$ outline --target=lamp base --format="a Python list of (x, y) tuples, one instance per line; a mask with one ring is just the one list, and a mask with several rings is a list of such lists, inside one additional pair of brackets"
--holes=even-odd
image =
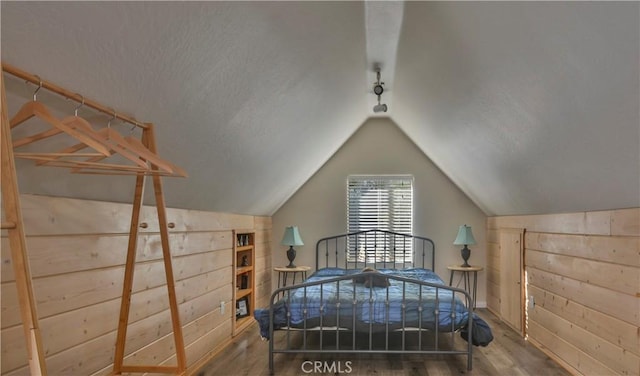
[(291, 245), (290, 247), (287, 251), (287, 257), (290, 263), (287, 266), (287, 268), (293, 268), (297, 267), (293, 264), (293, 262), (296, 256), (296, 252)]
[(464, 264), (461, 265), (461, 267), (468, 267), (472, 266), (466, 261), (469, 259), (470, 255), (470, 249), (467, 248), (467, 246), (466, 244), (462, 250), (461, 248), (461, 255), (464, 261)]

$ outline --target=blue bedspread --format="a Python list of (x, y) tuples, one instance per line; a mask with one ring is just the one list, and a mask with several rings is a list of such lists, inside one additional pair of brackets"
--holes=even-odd
[[(273, 321), (276, 328), (284, 326), (301, 327), (309, 327), (321, 325), (347, 327), (351, 328), (355, 325), (389, 325), (397, 327), (411, 327), (427, 329), (434, 329), (438, 322), (438, 331), (454, 331), (464, 326), (468, 316), (468, 310), (462, 300), (452, 295), (453, 291), (389, 278), (390, 287), (366, 287), (361, 283), (355, 283), (351, 277), (337, 281), (293, 289), (280, 301), (276, 311), (280, 318)], [(446, 288), (444, 281), (432, 271), (420, 268), (397, 270), (377, 270), (385, 276), (396, 276), (435, 284)], [(357, 274), (362, 271), (337, 268), (325, 268), (316, 272), (304, 282), (308, 283)], [(255, 311), (255, 317), (261, 324), (261, 333), (264, 337), (268, 337), (268, 317), (269, 309)], [(266, 322), (266, 333), (262, 330), (263, 322)], [(285, 312), (291, 314), (287, 320)]]

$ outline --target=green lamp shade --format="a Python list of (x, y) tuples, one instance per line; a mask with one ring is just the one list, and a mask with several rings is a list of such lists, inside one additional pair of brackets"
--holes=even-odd
[(472, 231), (471, 227), (466, 225), (461, 225), (459, 229), (456, 239), (455, 239), (453, 244), (456, 245), (472, 245), (476, 244), (476, 242), (472, 233)]
[(285, 227), (285, 231), (282, 240), (281, 244), (289, 246), (300, 246), (304, 245), (304, 244), (300, 236), (299, 231), (297, 226)]

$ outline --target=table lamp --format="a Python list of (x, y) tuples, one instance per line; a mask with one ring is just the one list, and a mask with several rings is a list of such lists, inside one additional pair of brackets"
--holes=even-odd
[(294, 268), (296, 267), (293, 262), (296, 256), (296, 252), (293, 246), (300, 246), (304, 245), (299, 233), (297, 226), (291, 226), (285, 228), (284, 235), (281, 244), (291, 246), (287, 251), (287, 257), (290, 262), (287, 266), (289, 268)]
[(463, 267), (470, 267), (467, 261), (470, 256), (470, 249), (467, 248), (467, 245), (472, 245), (476, 244), (472, 231), (471, 227), (466, 225), (461, 225), (459, 229), (457, 236), (453, 244), (456, 245), (464, 245), (464, 248), (461, 249), (461, 255), (464, 261)]

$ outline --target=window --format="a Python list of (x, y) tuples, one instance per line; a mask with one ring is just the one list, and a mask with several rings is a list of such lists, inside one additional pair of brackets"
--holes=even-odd
[[(412, 234), (413, 198), (413, 176), (349, 176), (347, 189), (348, 217), (348, 233), (377, 229), (406, 234)], [(376, 239), (372, 236), (353, 241), (348, 246), (349, 253), (347, 258), (349, 262), (395, 262), (401, 256), (403, 262), (412, 262), (412, 244), (390, 236), (383, 236)]]

